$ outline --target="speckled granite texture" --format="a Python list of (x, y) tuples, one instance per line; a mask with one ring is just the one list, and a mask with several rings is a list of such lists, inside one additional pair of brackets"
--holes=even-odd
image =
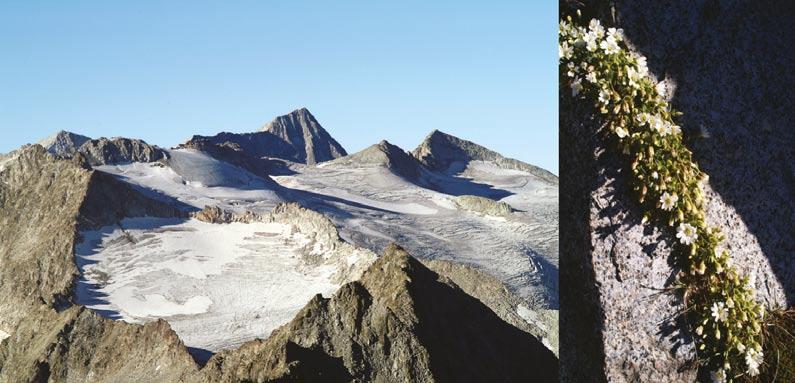
[[(740, 269), (755, 276), (758, 298), (773, 307), (795, 302), (795, 228), (795, 165), (793, 158), (795, 131), (792, 90), (795, 83), (792, 37), (795, 30), (795, 5), (769, 1), (663, 1), (659, 2), (617, 1), (591, 6), (585, 13), (620, 26), (638, 51), (646, 56), (652, 73), (665, 82), (665, 95), (683, 115), (681, 122), (697, 162), (709, 176), (707, 218), (710, 223), (721, 227), (727, 236), (725, 243)], [(696, 380), (693, 345), (685, 326), (675, 315), (684, 307), (676, 295), (661, 290), (673, 282), (676, 272), (666, 260), (671, 234), (640, 225), (638, 206), (627, 195), (626, 175), (621, 173), (622, 162), (607, 151), (595, 134), (598, 126), (590, 120), (584, 107), (563, 96), (560, 105), (561, 153), (561, 189), (570, 192), (561, 194), (561, 359), (563, 381), (659, 382)]]

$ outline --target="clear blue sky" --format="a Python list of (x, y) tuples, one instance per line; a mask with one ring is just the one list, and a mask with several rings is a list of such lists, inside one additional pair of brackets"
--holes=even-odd
[(274, 117), (305, 105), (350, 153), (385, 139), (410, 151), (434, 128), (481, 144), (506, 155), (558, 172), (557, 90), (557, 1), (338, 1), (301, 2), (297, 1), (129, 1), (2, 1), (0, 9), (0, 152), (7, 152), (23, 144), (35, 142), (60, 129), (95, 137), (128, 136), (170, 148), (195, 134), (209, 135), (222, 131), (241, 132), (254, 131)]

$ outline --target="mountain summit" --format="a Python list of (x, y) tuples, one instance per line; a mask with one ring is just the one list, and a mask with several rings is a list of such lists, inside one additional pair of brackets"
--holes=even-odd
[(496, 152), (477, 144), (442, 132), (434, 129), (425, 139), (411, 154), (430, 169), (445, 172), (451, 172), (464, 167), (471, 161), (490, 161), (503, 168), (525, 171), (549, 183), (557, 185), (558, 179), (555, 175), (544, 169), (510, 158), (505, 157)]
[(309, 164), (313, 164), (330, 160), (347, 155), (345, 149), (326, 131), (306, 108), (300, 108), (288, 114), (277, 117), (272, 121), (264, 126), (260, 131), (267, 132), (276, 136), (295, 149), (295, 157), (290, 160)]
[(250, 157), (245, 161), (249, 163), (256, 162), (264, 157), (281, 159), (299, 163), (312, 164), (331, 160), (347, 155), (345, 149), (335, 140), (329, 134), (306, 108), (302, 108), (285, 115), (277, 117), (257, 132), (249, 133), (236, 133), (222, 132), (213, 136), (193, 136), (189, 141), (179, 146), (197, 149), (223, 160), (229, 160), (229, 153), (221, 154), (233, 150), (239, 152), (233, 157)]

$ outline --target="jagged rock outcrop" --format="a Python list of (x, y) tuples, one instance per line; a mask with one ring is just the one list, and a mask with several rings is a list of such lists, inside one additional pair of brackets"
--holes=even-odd
[(59, 158), (73, 158), (79, 154), (83, 156), (88, 165), (95, 166), (110, 164), (137, 162), (152, 162), (167, 159), (167, 153), (156, 146), (147, 144), (144, 140), (118, 137), (94, 139), (67, 131), (60, 131), (38, 143), (45, 148), (47, 152)]
[[(312, 164), (327, 161), (347, 155), (343, 147), (327, 133), (306, 108), (301, 108), (286, 115), (280, 116), (263, 127), (260, 131), (251, 133), (235, 133), (223, 132), (211, 137), (201, 136), (194, 136), (181, 146), (202, 150), (215, 157), (222, 160), (231, 160), (237, 165), (256, 172), (262, 166), (252, 159), (277, 158), (299, 163)], [(284, 165), (276, 163), (272, 167), (284, 169)], [(247, 156), (233, 153), (232, 151), (243, 151)]]
[(14, 331), (12, 336), (0, 344), (0, 381), (7, 382), (167, 382), (190, 381), (189, 377), (199, 369), (177, 336), (165, 321), (159, 320), (143, 325), (136, 325), (104, 318), (84, 307), (74, 306), (59, 313), (43, 305), (33, 309)]
[(453, 199), (454, 203), (461, 209), (462, 209), (477, 213), (494, 216), (509, 216), (513, 211), (510, 205), (505, 202), (478, 196), (470, 195), (461, 195), (463, 196), (458, 196)]
[[(793, 193), (792, 171), (793, 112), (786, 104), (793, 77), (785, 64), (793, 62), (782, 25), (792, 25), (792, 6), (786, 11), (775, 3), (677, 1), (653, 5), (617, 0), (612, 8), (597, 2), (583, 14), (599, 16), (604, 21), (615, 20), (638, 50), (648, 57), (649, 67), (664, 83), (665, 93), (675, 108), (684, 112), (681, 123), (688, 143), (700, 167), (711, 176), (706, 188), (706, 218), (709, 225), (719, 226), (727, 237), (724, 245), (731, 252), (736, 267), (755, 278), (757, 298), (772, 307), (792, 302)], [(597, 133), (599, 129), (589, 113), (592, 107), (571, 99), (567, 90), (561, 90), (560, 110), (561, 168), (561, 248), (561, 314), (561, 367), (562, 381), (669, 382), (694, 382), (697, 378), (693, 341), (679, 315), (684, 305), (676, 292), (662, 290), (671, 286), (678, 272), (670, 266), (671, 229), (658, 225), (641, 225), (640, 214), (628, 188), (624, 162), (606, 146)]]
[(551, 184), (558, 184), (558, 178), (553, 174), (541, 168), (511, 158), (507, 158), (495, 152), (475, 143), (455, 137), (434, 129), (425, 139), (411, 154), (431, 170), (446, 172), (451, 170), (451, 166), (455, 169), (464, 168), (468, 162), (477, 160), (484, 161), (491, 161), (504, 168), (526, 171)]
[(313, 164), (330, 160), (348, 155), (343, 147), (326, 132), (310, 112), (305, 108), (300, 108), (286, 115), (280, 116), (264, 126), (260, 131), (270, 133), (279, 138), (295, 149), (294, 161), (309, 164)]
[(78, 150), (78, 148), (91, 139), (85, 136), (70, 132), (61, 130), (39, 142), (48, 152), (57, 157), (66, 158), (72, 157)]
[(99, 139), (87, 141), (79, 147), (78, 151), (85, 156), (88, 163), (93, 166), (112, 164), (135, 162), (153, 162), (168, 159), (166, 152), (156, 146), (150, 145), (142, 140), (117, 137), (110, 139), (104, 137)]
[(519, 382), (529, 381), (548, 382), (557, 381), (557, 359), (538, 340), (502, 320), (477, 299), (467, 295), (448, 279), (428, 269), (401, 249), (392, 246), (367, 270), (360, 281), (348, 283), (329, 299), (317, 296), (288, 324), (275, 331), (267, 340), (248, 342), (236, 350), (222, 352), (212, 357), (202, 372), (209, 382), (254, 381), (403, 382), (481, 382), (486, 381)]
[(420, 162), (398, 146), (392, 144), (385, 140), (382, 141), (359, 152), (335, 160), (327, 166), (382, 166), (388, 169), (395, 174), (410, 181), (416, 181), (422, 173), (423, 166)]

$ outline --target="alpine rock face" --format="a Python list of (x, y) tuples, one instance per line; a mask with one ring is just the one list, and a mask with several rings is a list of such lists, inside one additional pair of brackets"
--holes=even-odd
[(130, 138), (94, 139), (66, 132), (0, 156), (0, 381), (181, 382), (280, 381), (557, 381), (558, 251), (557, 178), (550, 173), (450, 135), (435, 132), (412, 153), (384, 141), (349, 156), (305, 108), (275, 119), (259, 132), (198, 137), (170, 150)]

